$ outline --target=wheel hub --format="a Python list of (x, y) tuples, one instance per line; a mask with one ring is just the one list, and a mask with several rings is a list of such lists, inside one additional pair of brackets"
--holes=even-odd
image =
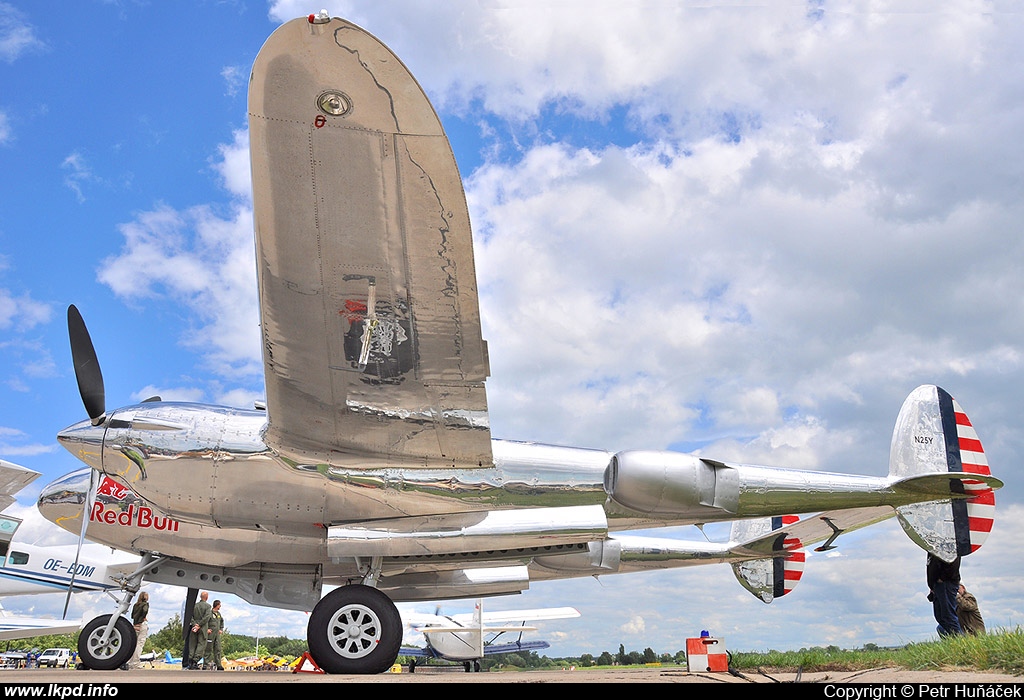
[(369, 655), (379, 643), (381, 624), (376, 614), (368, 607), (356, 604), (342, 606), (334, 615), (331, 626), (330, 643), (337, 653), (344, 657), (352, 659)]
[(112, 631), (106, 642), (102, 642), (103, 631), (103, 627), (94, 631), (89, 637), (87, 641), (90, 650), (95, 657), (100, 658), (108, 658), (116, 654), (120, 647), (120, 638), (116, 631)]

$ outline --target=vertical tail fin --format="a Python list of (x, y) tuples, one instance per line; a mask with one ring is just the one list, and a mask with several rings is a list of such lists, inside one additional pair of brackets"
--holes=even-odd
[[(734, 574), (739, 582), (756, 597), (766, 603), (771, 603), (775, 598), (783, 596), (792, 591), (802, 576), (806, 553), (797, 549), (803, 545), (797, 540), (788, 538), (781, 532), (777, 541), (773, 543), (773, 550), (780, 552), (779, 556), (745, 561), (732, 564)], [(795, 516), (779, 516), (775, 517), (740, 521), (734, 521), (731, 538), (734, 542), (745, 542), (795, 523), (799, 519)]]
[[(914, 390), (906, 400), (897, 419), (890, 452), (890, 476), (910, 476), (940, 472), (953, 472), (992, 476), (979, 438), (968, 416), (948, 392), (934, 385), (924, 385)], [(994, 491), (983, 482), (959, 478), (965, 497), (903, 506), (896, 509), (899, 522), (910, 538), (926, 550), (947, 561), (970, 554), (982, 546), (994, 523), (995, 501)]]

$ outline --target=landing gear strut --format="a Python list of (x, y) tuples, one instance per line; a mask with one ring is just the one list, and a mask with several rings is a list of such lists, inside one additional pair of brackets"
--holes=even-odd
[(130, 659), (136, 646), (137, 636), (132, 624), (124, 615), (128, 610), (134, 597), (139, 591), (145, 574), (161, 562), (164, 558), (148, 553), (143, 558), (138, 568), (129, 576), (119, 581), (123, 594), (115, 614), (98, 616), (86, 624), (79, 636), (78, 647), (79, 659), (82, 666), (88, 669), (101, 670), (113, 670), (119, 668)]

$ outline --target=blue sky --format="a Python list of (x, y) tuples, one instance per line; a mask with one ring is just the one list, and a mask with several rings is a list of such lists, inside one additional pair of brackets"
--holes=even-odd
[[(1024, 492), (1015, 474), (1024, 451), (1020, 426), (1024, 283), (1021, 227), (1024, 18), (1000, 2), (914, 3), (796, 2), (760, 7), (732, 3), (488, 2), (325, 2), (326, 9), (365, 27), (396, 51), (435, 102), (462, 171), (473, 221), (484, 330), (492, 360), (488, 396), (494, 436), (602, 448), (676, 448), (731, 461), (883, 475), (892, 427), (903, 398), (919, 384), (936, 383), (950, 391), (973, 419), (996, 475), (1004, 479), (993, 536), (963, 567), (991, 628), (1024, 623), (1019, 543), (1024, 531)], [(0, 456), (44, 473), (14, 509), (28, 520), (24, 534), (45, 543), (67, 539), (31, 513), (38, 487), (78, 466), (54, 441), (57, 430), (83, 417), (66, 338), (65, 308), (75, 302), (84, 314), (101, 358), (109, 406), (159, 395), (247, 406), (262, 396), (247, 159), (246, 84), (253, 58), (276, 25), (321, 8), (293, 2), (82, 0), (46, 3), (0, 1)], [(935, 634), (924, 588), (924, 555), (890, 522), (855, 535), (832, 556), (812, 555), (795, 593), (767, 607), (738, 587), (728, 566), (540, 584), (522, 596), (490, 602), (493, 607), (578, 606), (583, 617), (541, 627), (554, 655), (647, 647), (671, 653), (704, 628), (742, 650), (918, 641)], [(304, 637), (305, 616), (261, 611), (231, 598), (226, 606), (230, 631)], [(48, 596), (3, 601), (14, 612), (59, 612), (63, 598)], [(154, 620), (166, 619), (180, 606), (180, 589), (153, 591)], [(107, 613), (105, 598), (74, 602)]]

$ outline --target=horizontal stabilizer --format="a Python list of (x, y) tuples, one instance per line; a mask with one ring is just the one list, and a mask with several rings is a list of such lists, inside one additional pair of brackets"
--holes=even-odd
[(731, 565), (739, 582), (759, 599), (766, 603), (791, 592), (802, 575), (805, 559), (802, 549), (823, 542), (814, 551), (823, 552), (836, 548), (840, 535), (886, 520), (896, 514), (891, 506), (875, 506), (824, 512), (802, 519), (791, 516), (734, 522), (729, 550), (731, 555), (751, 558)]
[[(734, 525), (733, 531), (735, 544), (730, 548), (730, 553), (754, 557), (769, 557), (778, 556), (780, 552), (808, 547), (819, 542), (825, 542), (815, 551), (827, 551), (836, 547), (835, 542), (841, 534), (865, 527), (893, 517), (895, 511), (887, 505), (824, 512), (798, 520), (794, 519), (780, 524), (775, 528), (760, 535), (746, 540), (738, 540), (735, 535), (740, 534)], [(762, 519), (749, 522), (765, 522), (770, 519)]]
[(917, 501), (921, 495), (933, 496), (937, 499), (968, 499), (978, 495), (983, 492), (990, 492), (995, 489), (1002, 488), (1003, 482), (995, 477), (964, 472), (950, 472), (908, 477), (893, 483), (892, 488), (897, 491), (913, 496)]

